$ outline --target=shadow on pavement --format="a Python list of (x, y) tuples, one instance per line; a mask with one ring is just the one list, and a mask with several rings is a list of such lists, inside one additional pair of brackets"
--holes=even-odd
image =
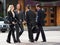
[(14, 45), (60, 45), (60, 43), (52, 42), (36, 42), (32, 43), (17, 43)]

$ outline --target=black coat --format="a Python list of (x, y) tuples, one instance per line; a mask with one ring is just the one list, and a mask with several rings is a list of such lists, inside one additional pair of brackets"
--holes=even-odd
[(12, 12), (10, 10), (8, 13), (8, 19), (11, 25), (13, 21), (14, 22), (16, 23), (17, 21), (16, 15), (14, 18)]
[[(18, 21), (22, 22), (24, 19), (25, 21), (25, 16), (23, 11), (20, 11), (19, 15), (18, 12), (16, 10), (14, 11), (16, 16), (18, 19)], [(22, 21), (20, 21), (20, 20), (21, 20)]]
[(35, 22), (36, 18), (36, 14), (32, 11), (30, 10), (26, 12), (26, 19), (27, 23), (34, 24), (35, 24), (36, 20)]
[(44, 22), (45, 24), (45, 20), (44, 20), (46, 16), (44, 13), (45, 12), (40, 9), (41, 10), (37, 11), (38, 15), (38, 17), (37, 21), (38, 25), (43, 25), (41, 26), (45, 25)]

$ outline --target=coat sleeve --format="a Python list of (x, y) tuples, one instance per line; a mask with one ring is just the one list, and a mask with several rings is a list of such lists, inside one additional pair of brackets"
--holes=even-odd
[(12, 19), (11, 14), (12, 13), (8, 12), (8, 19), (10, 23), (12, 23)]
[(22, 17), (23, 15), (22, 19), (24, 22), (25, 18), (25, 13), (26, 12), (22, 11)]
[(15, 13), (15, 17), (17, 21), (17, 22), (21, 22), (20, 21), (17, 15)]
[(29, 21), (28, 11), (27, 13), (26, 11), (26, 16), (25, 20), (28, 21)]
[(42, 19), (42, 12), (40, 11), (38, 11), (38, 21), (41, 21)]

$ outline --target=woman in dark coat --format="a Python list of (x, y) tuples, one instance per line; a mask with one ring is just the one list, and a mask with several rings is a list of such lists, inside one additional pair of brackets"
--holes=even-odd
[(15, 44), (17, 42), (15, 38), (14, 30), (14, 26), (16, 23), (14, 10), (14, 6), (13, 5), (9, 5), (8, 11), (8, 15), (9, 19), (8, 17), (9, 22), (10, 30), (8, 34), (7, 41), (8, 43), (12, 43), (10, 42), (11, 38), (10, 40), (11, 36), (12, 34), (12, 36)]

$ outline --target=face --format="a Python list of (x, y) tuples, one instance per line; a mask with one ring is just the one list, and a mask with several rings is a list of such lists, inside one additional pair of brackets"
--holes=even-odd
[(14, 6), (12, 4), (11, 6), (11, 10), (14, 10)]
[(27, 10), (27, 6), (25, 9)]
[(17, 4), (17, 9), (20, 10), (20, 4)]
[(37, 10), (37, 5), (36, 8)]
[(28, 8), (26, 6), (25, 10), (27, 11)]
[(36, 10), (38, 10), (39, 9), (36, 5)]
[(36, 4), (36, 9), (39, 10), (41, 8), (37, 6), (40, 4)]

